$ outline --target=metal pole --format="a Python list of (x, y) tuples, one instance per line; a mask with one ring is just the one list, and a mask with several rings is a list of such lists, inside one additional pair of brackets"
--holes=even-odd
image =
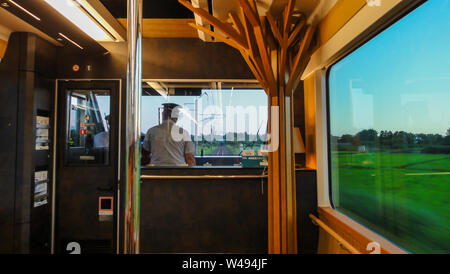
[(127, 27), (128, 45), (127, 81), (126, 138), (126, 159), (127, 157), (126, 168), (125, 217), (124, 253), (129, 254), (139, 254), (140, 216), (140, 119), (140, 109), (142, 76), (142, 0), (127, 0), (128, 13), (127, 18), (128, 23)]

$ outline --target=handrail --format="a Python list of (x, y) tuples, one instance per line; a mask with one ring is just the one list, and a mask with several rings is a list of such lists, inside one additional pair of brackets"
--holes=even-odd
[(323, 222), (315, 216), (313, 214), (309, 214), (309, 216), (312, 220), (314, 222), (327, 232), (341, 244), (342, 244), (344, 248), (351, 252), (353, 254), (362, 254), (361, 252), (354, 247), (348, 242), (334, 231), (333, 229), (328, 226)]
[(261, 179), (268, 178), (268, 176), (266, 175), (141, 175), (141, 180), (166, 180), (187, 179), (200, 179), (198, 180), (207, 179), (220, 179), (218, 180), (227, 179)]

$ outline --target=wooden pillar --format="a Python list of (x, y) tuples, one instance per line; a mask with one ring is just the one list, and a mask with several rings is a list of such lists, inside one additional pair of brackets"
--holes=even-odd
[(193, 24), (191, 26), (239, 50), (256, 78), (268, 95), (270, 105), (268, 132), (271, 136), (269, 144), (268, 217), (268, 253), (273, 254), (297, 253), (297, 236), (295, 186), (295, 163), (293, 149), (293, 94), (300, 82), (300, 76), (310, 56), (309, 47), (316, 28), (306, 24), (305, 16), (293, 17), (296, 0), (289, 0), (282, 15), (276, 19), (269, 13), (264, 16), (259, 16), (255, 1), (239, 0), (240, 8), (240, 16), (230, 12), (229, 16), (231, 23), (222, 22), (203, 9), (194, 7), (188, 0), (179, 0), (180, 3), (220, 31), (220, 33), (212, 31), (207, 28)]

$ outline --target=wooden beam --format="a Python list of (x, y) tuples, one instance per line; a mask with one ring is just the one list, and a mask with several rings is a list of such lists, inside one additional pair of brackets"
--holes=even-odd
[(291, 26), (290, 26), (292, 15), (292, 13), (294, 9), (296, 0), (289, 0), (288, 4), (285, 9), (284, 11), (283, 18), (283, 33), (289, 33), (290, 29)]
[(233, 40), (229, 38), (217, 33), (212, 31), (209, 29), (202, 26), (200, 26), (194, 23), (189, 23), (190, 26), (211, 36), (223, 42), (236, 49), (240, 51), (240, 50), (245, 49), (242, 47)]
[(306, 23), (306, 21), (302, 16), (302, 19), (297, 23), (292, 32), (289, 36), (288, 41), (288, 47), (292, 45), (293, 43), (298, 37), (299, 32), (302, 30)]
[[(198, 34), (196, 30), (191, 28), (188, 24), (196, 21), (193, 19), (143, 19), (142, 27), (143, 29), (143, 37), (146, 38), (197, 38)], [(127, 19), (119, 18), (118, 21), (126, 30), (127, 28)]]
[(267, 45), (264, 38), (261, 28), (262, 27), (254, 27), (255, 36), (261, 59), (264, 71), (266, 76), (267, 82), (272, 92), (276, 91), (277, 89), (275, 82), (274, 75), (269, 57), (267, 50)]
[(242, 47), (246, 48), (246, 44), (243, 40), (239, 34), (230, 24), (222, 22), (213, 16), (203, 9), (193, 7), (191, 3), (189, 1), (183, 0), (177, 0), (183, 5), (189, 9), (196, 14), (197, 14), (207, 21), (209, 23), (229, 37), (231, 38)]
[(255, 63), (245, 50), (241, 50), (241, 54), (246, 62), (253, 73), (255, 77), (260, 83), (263, 88), (266, 92), (266, 94), (269, 94), (269, 91), (266, 82), (264, 78), (261, 74), (259, 70), (258, 71), (257, 66)]
[(233, 24), (235, 28), (239, 33), (243, 39), (247, 39), (245, 37), (245, 29), (241, 21), (238, 16), (233, 12), (232, 11), (228, 13), (228, 15)]
[[(209, 10), (209, 5), (208, 0), (191, 0), (192, 5), (196, 8), (201, 8), (207, 10)], [(196, 14), (194, 14), (195, 22), (197, 25), (202, 26), (206, 28), (210, 28), (212, 26), (211, 25), (204, 21), (204, 19), (200, 16)], [(203, 41), (208, 42), (212, 42), (213, 38), (205, 33), (201, 31), (198, 31), (198, 37)]]
[(244, 12), (252, 26), (255, 27), (259, 26), (260, 22), (259, 21), (259, 17), (255, 10), (251, 7), (248, 1), (249, 0), (239, 0), (239, 1)]
[(0, 39), (0, 59), (3, 59), (5, 53), (7, 48), (8, 42), (9, 41), (5, 41)]
[(301, 65), (302, 58), (306, 53), (309, 47), (315, 30), (315, 26), (311, 26), (308, 26), (307, 30), (300, 45), (299, 49), (294, 59), (293, 66), (291, 70), (287, 87), (288, 92), (292, 92), (294, 88), (293, 84), (294, 82), (299, 80), (294, 78), (298, 77), (298, 76)]
[[(269, 153), (269, 173), (269, 189), (271, 189), (271, 192), (269, 192), (269, 198), (272, 202), (271, 205), (272, 215), (269, 216), (269, 222), (273, 225), (271, 226), (272, 234), (273, 235), (269, 235), (272, 242), (269, 248), (269, 254), (277, 254), (281, 253), (281, 222), (280, 224), (281, 216), (281, 200), (282, 198), (280, 192), (280, 169), (279, 162), (280, 160), (279, 149), (277, 149)], [(279, 107), (279, 96), (269, 96), (269, 106)], [(278, 113), (278, 117), (274, 117), (270, 114), (269, 121), (275, 120), (278, 122), (280, 117), (280, 113)], [(274, 129), (272, 126), (272, 122), (269, 122), (269, 133), (273, 135)], [(273, 137), (272, 135), (271, 143), (273, 143)], [(274, 113), (268, 112), (271, 114), (276, 114)], [(277, 130), (279, 134), (279, 127)], [(280, 142), (279, 135), (278, 137)]]
[(278, 27), (276, 21), (270, 13), (267, 13), (267, 19), (271, 28), (273, 34), (276, 39), (277, 39), (280, 46), (283, 44), (283, 37), (282, 37)]
[(243, 24), (247, 42), (248, 44), (248, 48), (250, 56), (255, 56), (256, 53), (257, 55), (257, 48), (255, 44), (255, 40), (253, 30), (250, 24), (247, 19), (244, 11), (242, 7), (240, 9), (241, 15), (243, 19)]

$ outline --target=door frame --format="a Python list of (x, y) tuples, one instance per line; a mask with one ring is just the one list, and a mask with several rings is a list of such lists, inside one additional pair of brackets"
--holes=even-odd
[(117, 129), (117, 190), (115, 194), (117, 198), (115, 203), (116, 205), (116, 238), (115, 243), (116, 254), (119, 254), (120, 240), (120, 225), (121, 207), (120, 194), (121, 168), (121, 163), (122, 121), (122, 78), (104, 79), (79, 79), (76, 78), (72, 79), (55, 79), (54, 101), (53, 138), (52, 173), (52, 197), (51, 220), (51, 254), (55, 254), (56, 211), (56, 182), (58, 153), (59, 153), (57, 140), (59, 128), (58, 126), (59, 122), (58, 118), (59, 110), (58, 105), (60, 93), (59, 90), (59, 82), (63, 81), (80, 82), (85, 82), (118, 81), (118, 91), (117, 120), (118, 120)]

